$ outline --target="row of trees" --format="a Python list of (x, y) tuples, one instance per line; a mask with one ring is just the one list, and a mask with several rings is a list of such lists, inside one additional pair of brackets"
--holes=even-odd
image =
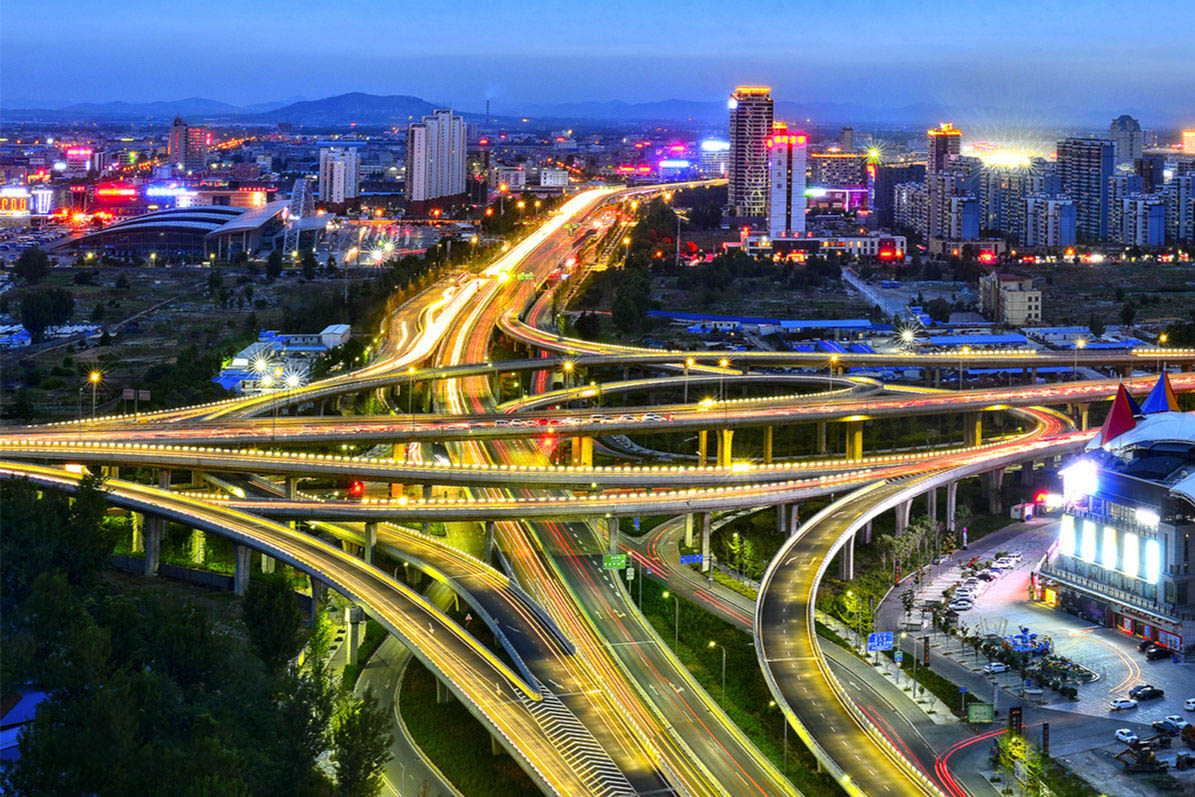
[(19, 759), (0, 771), (0, 787), (8, 794), (168, 795), (177, 793), (292, 795), (331, 793), (333, 785), (316, 764), (329, 751), (337, 773), (336, 791), (344, 795), (376, 794), (379, 768), (388, 755), (390, 723), (369, 695), (360, 700), (343, 695), (325, 662), (329, 631), (317, 623), (308, 666), (296, 670), (289, 665), (303, 643), (302, 621), (290, 583), (281, 575), (253, 582), (243, 604), (243, 632), (216, 623), (210, 610), (164, 592), (124, 588), (102, 577), (102, 568), (125, 521), (106, 517), (101, 481), (88, 476), (74, 499), (15, 480), (0, 485), (0, 498), (5, 508), (5, 533), (0, 539), (4, 593), (0, 631), (4, 652), (0, 670), (4, 692), (23, 687), (43, 690), (48, 695), (19, 737)]

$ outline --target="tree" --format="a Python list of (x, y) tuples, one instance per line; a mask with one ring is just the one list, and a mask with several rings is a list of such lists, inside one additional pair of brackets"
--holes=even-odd
[(14, 264), (14, 270), (16, 274), (30, 284), (36, 284), (47, 276), (52, 267), (49, 257), (45, 252), (36, 247), (30, 247), (20, 254)]
[(1088, 326), (1089, 330), (1095, 338), (1101, 338), (1106, 330), (1106, 326), (1103, 320), (1100, 316), (1093, 312), (1089, 315)]
[(309, 281), (314, 279), (318, 265), (313, 249), (307, 248), (301, 252), (301, 271), (303, 279)]
[(269, 282), (273, 282), (281, 276), (283, 269), (283, 260), (281, 251), (275, 248), (270, 254), (267, 260), (266, 269), (266, 277)]
[(302, 619), (293, 590), (286, 576), (280, 572), (263, 575), (250, 581), (242, 605), (242, 617), (251, 641), (268, 670), (274, 673), (281, 672), (285, 666), (299, 651), (301, 644), (300, 630), (302, 625)]
[(42, 342), (43, 334), (47, 328), (65, 323), (70, 317), (74, 308), (74, 300), (69, 292), (61, 288), (45, 288), (27, 292), (22, 296), (20, 315), (22, 324), (32, 337), (33, 342)]
[(953, 306), (951, 302), (945, 299), (939, 297), (928, 302), (925, 307), (925, 310), (932, 319), (940, 323), (948, 323), (953, 310)]
[(335, 764), (338, 793), (344, 797), (372, 797), (380, 792), (382, 784), (381, 768), (391, 757), (390, 748), (393, 742), (392, 721), (379, 704), (371, 689), (367, 689), (362, 698), (347, 698), (338, 710), (332, 736), (333, 745), (332, 758)]
[(914, 607), (916, 601), (916, 597), (913, 589), (907, 589), (901, 593), (900, 599), (906, 615), (909, 615)]
[(1136, 309), (1132, 302), (1127, 301), (1120, 307), (1120, 318), (1123, 325), (1127, 327), (1131, 327), (1136, 316)]

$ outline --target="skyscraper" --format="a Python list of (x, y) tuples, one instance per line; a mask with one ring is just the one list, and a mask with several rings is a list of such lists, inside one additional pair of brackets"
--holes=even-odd
[(415, 213), (424, 212), (436, 207), (458, 204), (466, 200), (466, 138), (464, 121), (450, 110), (438, 109), (418, 123), (409, 124), (407, 131), (407, 143), (406, 194), (408, 203)]
[(1106, 191), (1115, 166), (1115, 143), (1109, 140), (1070, 138), (1057, 142), (1057, 162), (1063, 192), (1075, 202), (1077, 228), (1080, 235), (1094, 241), (1107, 239), (1109, 229), (1108, 196)]
[(180, 114), (176, 116), (169, 130), (168, 147), (168, 156), (170, 164), (182, 164), (187, 146), (187, 126)]
[(333, 204), (342, 204), (348, 199), (358, 197), (359, 173), (359, 158), (357, 148), (324, 148), (320, 149), (318, 191), (319, 197), (323, 202)]
[(748, 217), (762, 217), (766, 215), (768, 194), (768, 156), (766, 142), (772, 131), (773, 119), (773, 101), (768, 87), (738, 87), (728, 100), (730, 144), (728, 202), (731, 216)]
[(1109, 139), (1116, 144), (1116, 163), (1131, 163), (1136, 159), (1141, 158), (1144, 144), (1144, 134), (1138, 121), (1129, 115), (1125, 114), (1112, 121), (1109, 128)]
[(932, 174), (946, 169), (951, 161), (960, 154), (960, 149), (962, 132), (950, 123), (941, 123), (939, 128), (928, 130), (928, 150), (927, 173)]
[(204, 170), (208, 153), (211, 143), (211, 132), (205, 128), (187, 125), (181, 117), (177, 115), (170, 128), (168, 139), (168, 155), (170, 163), (187, 172), (199, 172)]
[(850, 153), (855, 151), (855, 147), (854, 132), (853, 127), (842, 127), (840, 131), (839, 145), (842, 152)]
[(1182, 133), (1182, 149), (1184, 153), (1191, 154), (1195, 154), (1195, 130), (1184, 130)]
[(806, 135), (784, 131), (778, 131), (767, 139), (766, 145), (769, 155), (769, 178), (768, 233), (771, 238), (791, 238), (800, 236), (805, 232), (806, 186)]

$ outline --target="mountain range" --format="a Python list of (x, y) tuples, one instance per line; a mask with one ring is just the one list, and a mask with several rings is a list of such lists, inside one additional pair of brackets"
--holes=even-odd
[[(53, 107), (39, 107), (27, 100), (8, 100), (0, 104), (0, 110), (7, 121), (46, 120), (79, 120), (118, 122), (167, 122), (177, 114), (192, 122), (271, 125), (282, 121), (312, 127), (335, 127), (355, 123), (363, 125), (404, 125), (444, 106), (412, 95), (381, 95), (353, 92), (314, 100), (301, 97), (241, 106), (196, 96), (175, 101), (82, 103)], [(992, 107), (962, 108), (945, 104), (921, 103), (898, 106), (873, 106), (848, 102), (776, 102), (775, 117), (798, 123), (807, 119), (818, 125), (836, 124), (922, 126), (945, 119), (989, 125), (1015, 124), (1022, 126), (1057, 124), (1069, 125), (1102, 124), (1118, 114), (1100, 109), (1059, 107), (1034, 111)], [(668, 100), (648, 102), (598, 101), (551, 104), (504, 105), (490, 116), (506, 123), (525, 116), (542, 122), (647, 123), (676, 123), (724, 126), (727, 112), (725, 101)], [(1132, 109), (1150, 126), (1178, 123), (1177, 114), (1145, 109)], [(461, 114), (470, 121), (482, 121), (483, 115), (466, 111)]]

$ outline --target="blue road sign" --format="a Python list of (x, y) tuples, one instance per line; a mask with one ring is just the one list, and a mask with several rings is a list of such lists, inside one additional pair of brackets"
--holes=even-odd
[(640, 517), (633, 517), (633, 526), (634, 530), (640, 530), (641, 526), (641, 521)]
[(874, 632), (869, 634), (868, 639), (868, 651), (876, 651), (891, 650), (893, 647), (893, 632)]
[(896, 663), (901, 663), (903, 659), (903, 651), (897, 649), (894, 653), (894, 659)]
[(703, 558), (702, 554), (692, 554), (682, 555), (679, 561), (683, 564), (699, 564), (702, 562)]
[(961, 694), (965, 694), (968, 690), (966, 686), (961, 686), (960, 685), (959, 690)]

